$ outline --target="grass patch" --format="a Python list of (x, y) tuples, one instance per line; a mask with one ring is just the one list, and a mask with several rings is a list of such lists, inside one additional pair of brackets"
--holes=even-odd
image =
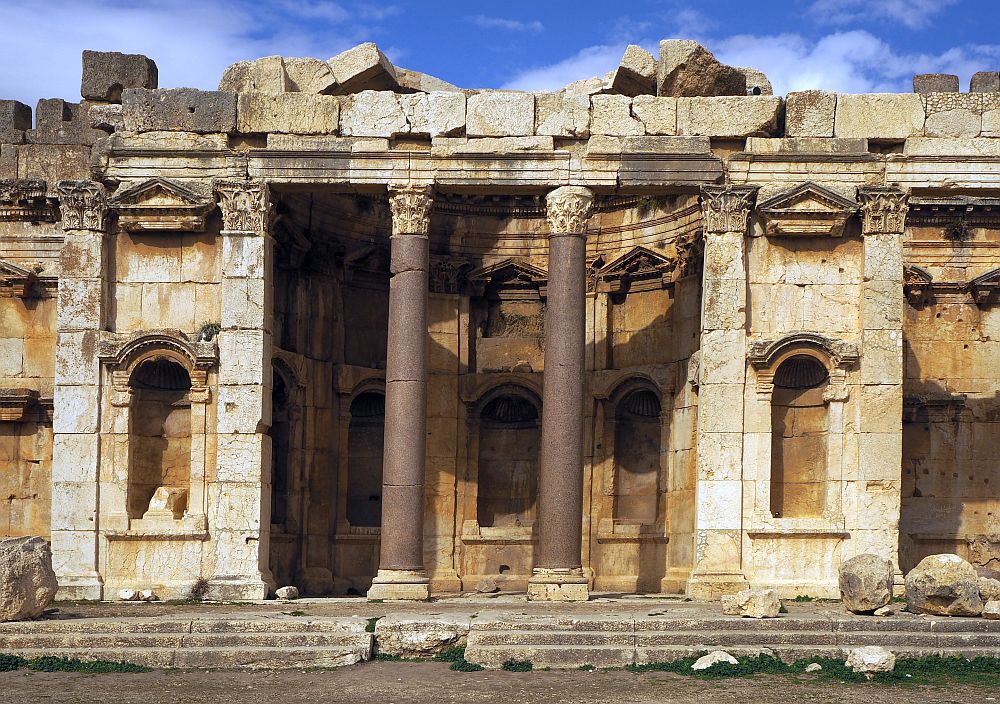
[(306, 612), (301, 610), (294, 610), (289, 612), (281, 612), (285, 615), (296, 617), (307, 616)]
[(0, 656), (0, 672), (14, 671), (26, 665), (25, 660), (19, 656), (9, 655), (4, 654)]
[(454, 671), (467, 672), (476, 672), (484, 670), (484, 667), (478, 664), (469, 662), (463, 659), (463, 660), (452, 663), (449, 669)]
[(376, 624), (381, 617), (374, 617), (367, 619), (366, 632), (370, 633), (374, 633), (376, 629)]
[(406, 658), (400, 655), (384, 653), (377, 653), (373, 659), (377, 661), (406, 662), (421, 662), (422, 658)]
[(530, 672), (533, 668), (533, 664), (529, 661), (508, 660), (504, 662), (501, 668), (502, 670), (510, 672)]
[(0, 671), (12, 671), (23, 668), (41, 672), (73, 672), (89, 674), (152, 672), (152, 668), (132, 663), (105, 661), (84, 661), (74, 658), (44, 656), (28, 659), (13, 655), (0, 654)]
[(434, 655), (432, 659), (437, 661), (450, 663), (450, 670), (463, 672), (476, 672), (484, 669), (481, 665), (469, 662), (465, 659), (466, 647), (452, 647), (446, 649), (439, 653)]
[(583, 664), (577, 668), (578, 670), (588, 672), (594, 671), (598, 668), (591, 664)]
[(794, 602), (798, 602), (802, 603), (815, 601), (814, 597), (807, 595), (797, 595), (791, 600)]

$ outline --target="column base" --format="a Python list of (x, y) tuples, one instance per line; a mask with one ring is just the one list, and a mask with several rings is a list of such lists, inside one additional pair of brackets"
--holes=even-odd
[(58, 588), (56, 596), (56, 601), (99, 601), (103, 599), (104, 586), (100, 575), (95, 572), (81, 575), (57, 575)]
[(693, 574), (687, 586), (687, 595), (692, 599), (702, 601), (716, 601), (725, 595), (734, 594), (749, 587), (749, 582), (742, 573), (710, 573), (708, 574)]
[(242, 577), (216, 577), (209, 580), (206, 596), (209, 600), (218, 601), (257, 601), (266, 599), (271, 589), (267, 583), (258, 578), (240, 576)]
[(377, 576), (372, 580), (372, 585), (367, 594), (367, 600), (398, 600), (421, 601), (429, 599), (430, 595), (429, 580), (424, 570), (385, 570), (379, 569)]
[(529, 601), (589, 601), (588, 581), (581, 568), (534, 568), (532, 577), (528, 580), (527, 597)]

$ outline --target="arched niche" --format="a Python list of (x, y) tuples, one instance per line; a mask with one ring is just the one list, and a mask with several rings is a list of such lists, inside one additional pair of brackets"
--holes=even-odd
[(656, 523), (659, 511), (661, 481), (660, 476), (662, 449), (661, 401), (656, 390), (647, 385), (629, 387), (618, 399), (614, 406), (614, 464), (615, 478), (613, 516), (614, 520), (650, 524)]
[(784, 359), (774, 373), (771, 401), (771, 471), (770, 512), (774, 518), (818, 518), (824, 514), (829, 476), (828, 466), (829, 436), (830, 429), (828, 402), (825, 395), (831, 377), (825, 366), (813, 355), (797, 354)]
[(479, 423), (477, 501), (477, 520), (480, 527), (497, 528), (531, 527), (535, 523), (538, 481), (538, 457), (540, 446), (540, 414), (538, 404), (530, 395), (520, 390), (509, 389), (501, 394), (495, 394), (480, 410)]
[(383, 391), (367, 390), (356, 395), (351, 402), (348, 432), (348, 471), (346, 513), (348, 521), (352, 527), (367, 528), (381, 528), (383, 452), (385, 414), (385, 397)]

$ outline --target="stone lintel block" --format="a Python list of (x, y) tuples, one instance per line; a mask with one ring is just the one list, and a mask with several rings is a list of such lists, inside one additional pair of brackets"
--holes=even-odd
[(203, 91), (187, 88), (149, 90), (140, 88), (123, 90), (122, 102), (126, 129), (131, 132), (145, 132), (159, 130), (201, 133), (231, 133), (236, 130), (237, 108), (237, 96), (234, 92), (214, 91)]
[(906, 140), (903, 151), (903, 155), (914, 156), (947, 156), (959, 158), (966, 156), (985, 156), (1000, 157), (1000, 140), (989, 138), (963, 138), (959, 139), (914, 137)]
[(955, 93), (959, 92), (959, 76), (950, 74), (928, 73), (930, 74), (918, 74), (913, 77), (913, 93), (924, 94), (938, 92), (948, 92)]
[(157, 89), (158, 85), (158, 70), (154, 61), (143, 55), (84, 50), (82, 57), (82, 70), (81, 95), (84, 99), (120, 103), (123, 89), (131, 88)]
[(297, 93), (287, 93), (270, 95), (262, 93), (241, 93), (238, 98), (237, 117), (237, 130), (242, 133), (260, 133), (335, 134), (338, 128), (340, 104), (338, 97), (323, 95), (312, 95)]
[(97, 140), (106, 136), (104, 132), (92, 128), (87, 104), (70, 103), (60, 99), (43, 99), (38, 102), (35, 112), (36, 128), (26, 132), (25, 136), (26, 142), (38, 144), (68, 144), (91, 145)]
[(552, 93), (540, 93), (535, 95), (535, 134), (539, 135), (559, 137), (587, 137), (590, 133), (590, 96), (583, 92), (565, 90)]
[(25, 131), (32, 129), (32, 112), (31, 107), (16, 100), (0, 100), (0, 142), (11, 144), (20, 144), (24, 141)]
[(510, 91), (484, 91), (467, 96), (467, 121), (466, 134), (470, 137), (487, 137), (530, 136), (534, 133), (535, 111), (535, 99), (533, 94)]
[(650, 95), (636, 95), (632, 101), (632, 113), (643, 125), (646, 135), (677, 135), (677, 99), (672, 97), (658, 97)]
[(632, 154), (701, 154), (710, 155), (711, 151), (710, 138), (706, 137), (674, 136), (651, 136), (617, 137), (601, 135), (594, 135), (588, 141), (585, 155)]
[(591, 133), (595, 135), (621, 136), (638, 136), (646, 134), (643, 123), (632, 115), (632, 98), (624, 95), (592, 95), (591, 100), (592, 111), (591, 122)]
[(755, 136), (771, 136), (776, 134), (782, 119), (784, 100), (779, 96), (722, 96), (712, 97), (679, 98), (677, 108), (677, 132), (681, 135), (701, 135), (723, 138), (737, 138)]
[(325, 135), (298, 135), (271, 133), (267, 137), (267, 145), (268, 149), (335, 152), (380, 152), (389, 150), (389, 138), (371, 138), (337, 137)]
[(977, 93), (1000, 93), (1000, 72), (994, 71), (986, 71), (984, 72), (978, 72), (973, 75), (970, 82), (970, 92)]
[(468, 138), (456, 137), (452, 138), (444, 137), (432, 139), (431, 156), (449, 156), (457, 154), (495, 154), (500, 155), (539, 151), (550, 152), (554, 149), (553, 137), (547, 136), (523, 137)]
[(877, 140), (901, 140), (911, 137), (923, 135), (925, 116), (923, 102), (919, 94), (884, 94), (838, 94), (837, 99), (834, 133), (834, 137), (859, 137)]
[[(759, 137), (749, 137), (746, 143), (746, 152), (753, 153), (824, 154), (867, 154), (869, 150), (868, 140), (863, 138), (802, 137), (769, 138)], [(758, 194), (758, 201), (763, 201), (764, 194)], [(783, 184), (775, 193), (786, 189)]]
[(464, 93), (451, 91), (435, 91), (428, 93), (419, 93), (399, 96), (400, 103), (409, 125), (409, 131), (416, 135), (426, 135), (433, 138), (441, 136), (458, 135), (465, 131), (466, 121), (466, 97)]
[(789, 93), (786, 100), (785, 125), (785, 134), (789, 137), (833, 137), (837, 97), (836, 93), (819, 90), (809, 90)]
[(390, 91), (380, 91), (366, 90), (357, 94), (346, 97), (340, 115), (340, 133), (345, 136), (378, 137), (386, 138), (401, 134), (409, 133), (410, 127), (400, 101), (400, 96)]
[(398, 79), (393, 65), (374, 43), (369, 42), (357, 46), (329, 59), (328, 63), (338, 84), (336, 94), (346, 94), (359, 92), (364, 90), (393, 91), (399, 88)]
[(274, 95), (288, 92), (293, 90), (293, 85), (286, 72), (284, 60), (281, 56), (275, 55), (249, 61), (243, 61), (232, 64), (225, 71), (219, 83), (218, 90), (222, 91), (240, 93), (260, 93)]

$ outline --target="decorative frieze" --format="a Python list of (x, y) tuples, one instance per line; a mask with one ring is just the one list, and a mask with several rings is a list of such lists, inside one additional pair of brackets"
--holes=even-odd
[(551, 191), (546, 197), (546, 214), (549, 222), (551, 234), (581, 234), (586, 231), (587, 221), (591, 212), (594, 199), (593, 192), (588, 188), (576, 186), (564, 186)]
[(758, 186), (701, 186), (701, 198), (704, 233), (715, 234), (732, 232), (745, 233), (747, 229), (749, 218), (753, 210)]
[(823, 236), (842, 237), (847, 221), (858, 209), (856, 203), (814, 183), (807, 182), (791, 190), (778, 195), (758, 204), (757, 211), (765, 236)]
[(467, 275), (473, 268), (472, 264), (465, 260), (453, 258), (432, 257), (429, 274), (429, 288), (431, 292), (446, 294), (460, 294), (466, 287)]
[(123, 230), (138, 232), (204, 232), (207, 215), (215, 205), (211, 199), (177, 182), (158, 177), (143, 182), (117, 194), (109, 200), (109, 204), (118, 215), (118, 223)]
[(102, 184), (92, 181), (74, 181), (64, 180), (57, 183), (57, 191), (64, 230), (85, 230), (104, 231), (105, 223), (108, 207), (105, 188)]
[(908, 194), (900, 189), (892, 187), (863, 187), (858, 189), (858, 198), (862, 215), (863, 234), (893, 234), (902, 233), (904, 229), (908, 205)]
[(937, 422), (946, 423), (957, 422), (962, 412), (966, 406), (967, 396), (963, 394), (915, 394), (903, 396), (903, 414), (902, 419), (904, 423)]
[(223, 229), (232, 232), (263, 232), (267, 229), (271, 206), (268, 186), (261, 181), (247, 180), (232, 180), (218, 179), (213, 182), (213, 191), (219, 195), (219, 204), (223, 217)]
[(425, 235), (429, 232), (430, 215), (433, 204), (433, 187), (429, 185), (416, 186), (412, 185), (389, 187), (389, 204), (392, 217), (392, 235), (409, 234)]
[(775, 367), (776, 360), (790, 351), (803, 348), (817, 349), (830, 359), (834, 367), (848, 369), (854, 366), (860, 358), (860, 353), (856, 342), (833, 338), (812, 332), (794, 332), (777, 339), (759, 339), (752, 342), (748, 350), (748, 358), (752, 366), (758, 370)]
[(55, 222), (57, 218), (57, 212), (53, 204), (46, 198), (47, 186), (45, 180), (31, 179), (0, 179), (0, 221), (47, 222)]

